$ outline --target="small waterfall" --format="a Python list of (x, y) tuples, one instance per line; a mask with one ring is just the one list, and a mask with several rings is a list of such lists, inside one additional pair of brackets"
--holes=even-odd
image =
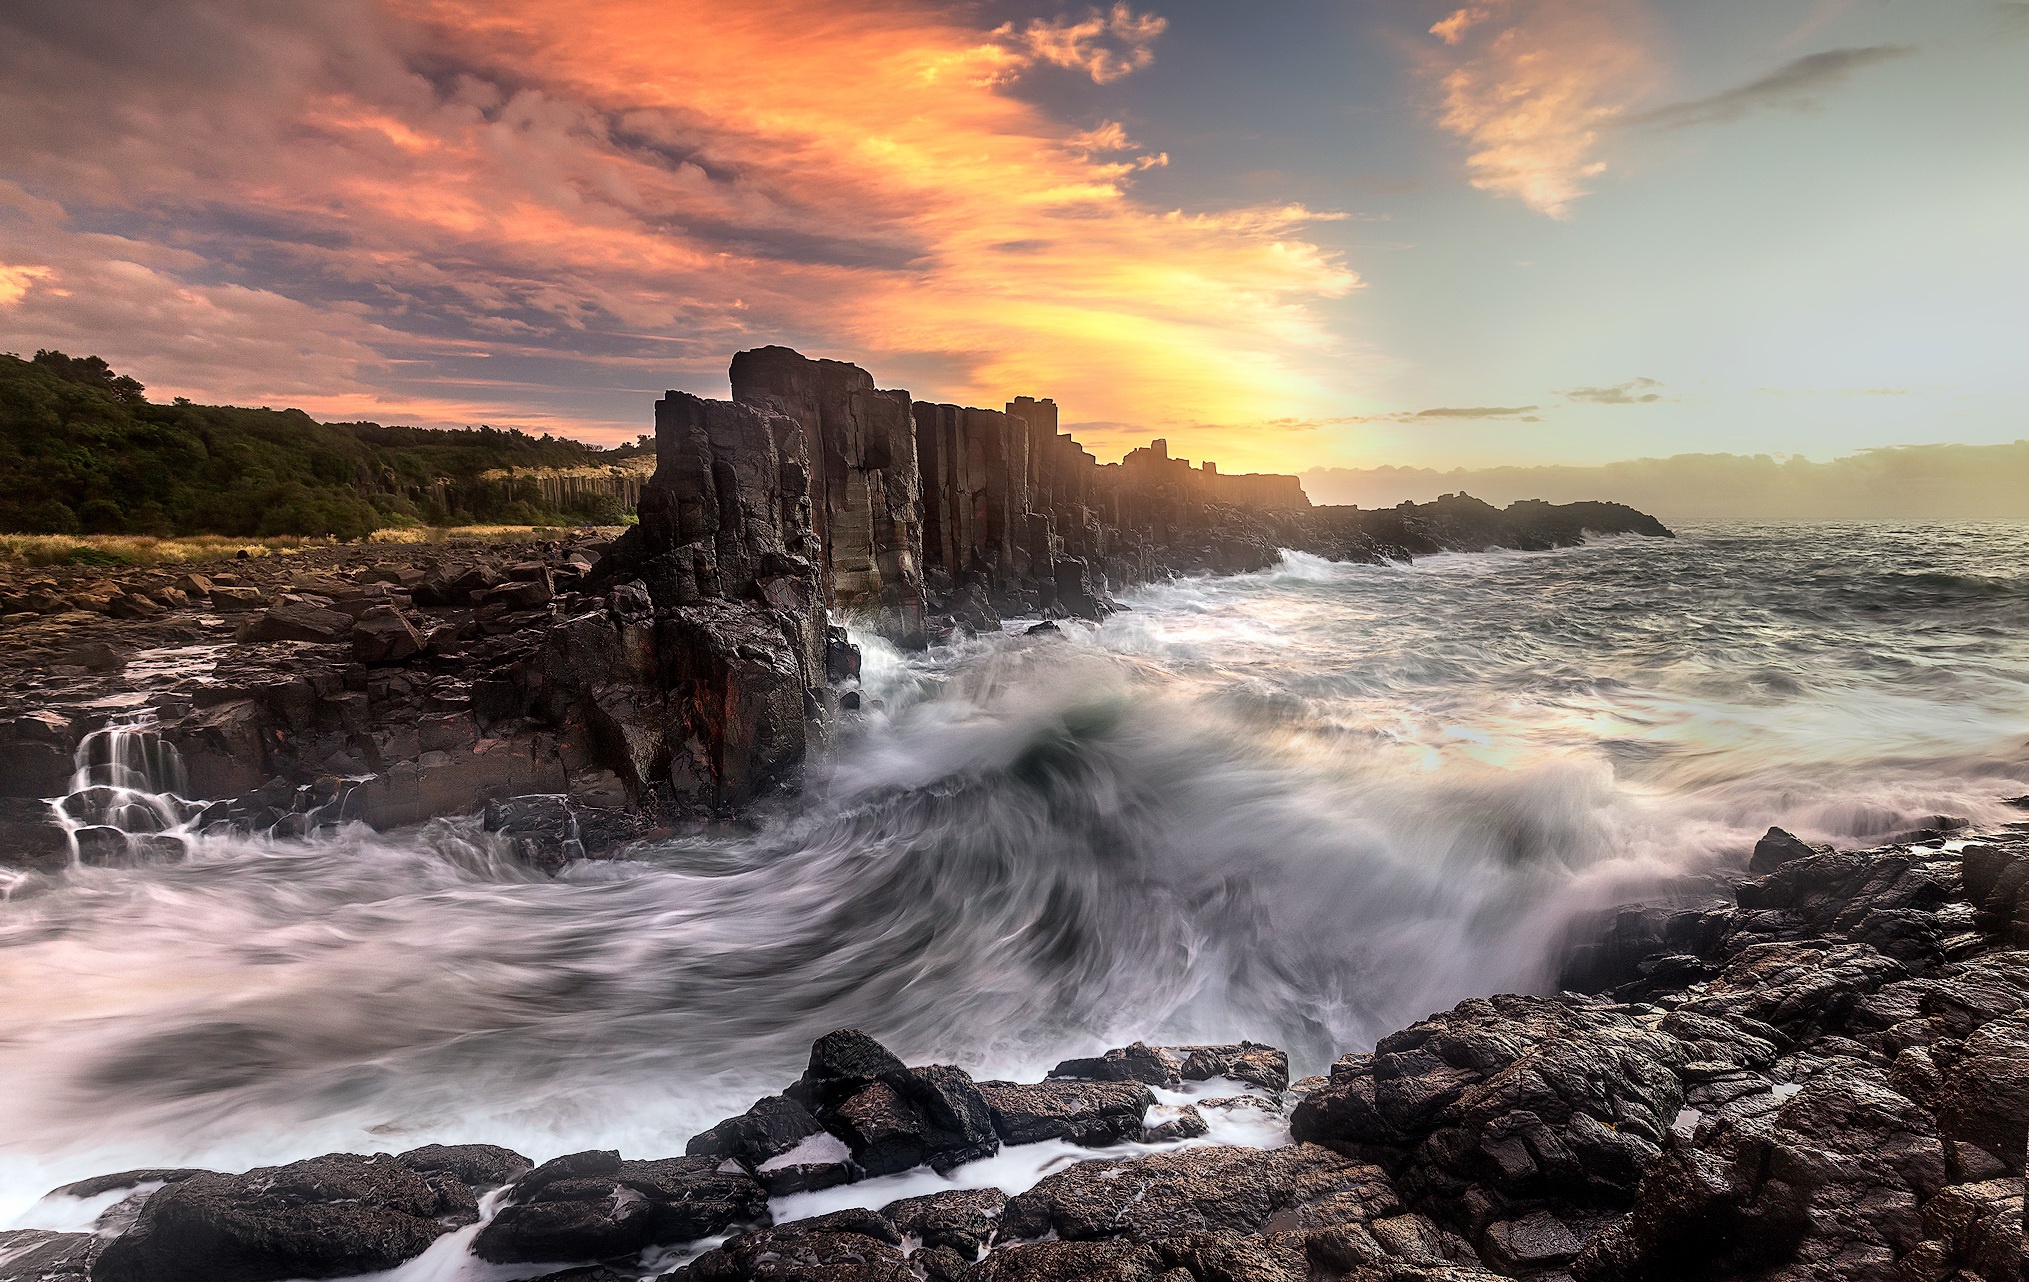
[(59, 820), (71, 837), (74, 858), (81, 863), (106, 863), (131, 855), (179, 859), (186, 853), (186, 838), (206, 806), (183, 798), (189, 787), (179, 752), (148, 723), (132, 721), (108, 725), (88, 734), (76, 750), (69, 794), (53, 803)]

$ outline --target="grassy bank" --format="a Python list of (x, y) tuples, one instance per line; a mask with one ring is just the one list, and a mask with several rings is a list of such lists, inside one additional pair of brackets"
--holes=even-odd
[[(213, 535), (162, 537), (135, 535), (56, 535), (0, 534), (0, 565), (20, 567), (59, 566), (135, 567), (234, 560), (244, 551), (250, 557), (289, 556), (311, 548), (337, 546), (339, 540), (294, 536), (242, 539)], [(561, 536), (582, 527), (495, 525), (390, 528), (374, 532), (363, 542), (399, 544), (476, 544), (538, 541)], [(599, 527), (604, 533), (617, 534), (623, 527)]]

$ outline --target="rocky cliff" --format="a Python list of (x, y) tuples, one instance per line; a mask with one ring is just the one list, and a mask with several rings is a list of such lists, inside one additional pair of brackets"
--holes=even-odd
[(1461, 495), (1382, 512), (1313, 508), (1293, 475), (1220, 473), (1215, 463), (1172, 458), (1162, 439), (1103, 466), (1059, 426), (1055, 401), (1021, 395), (1000, 410), (910, 401), (907, 392), (876, 390), (873, 376), (855, 366), (771, 346), (735, 356), (730, 377), (736, 400), (793, 417), (802, 427), (813, 458), (814, 524), (823, 547), (828, 599), (834, 608), (871, 619), (881, 634), (907, 647), (998, 626), (1002, 616), (1033, 614), (1101, 619), (1114, 608), (1110, 593), (1176, 573), (1257, 571), (1275, 563), (1283, 547), (1344, 559), (1375, 561), (1449, 549), (1557, 546), (1577, 542), (1587, 530), (1669, 535), (1653, 518), (1617, 505), (1515, 505), (1503, 513)]
[[(1001, 410), (915, 402), (854, 366), (771, 346), (734, 358), (731, 403), (671, 392), (656, 405), (656, 471), (639, 487), (639, 524), (614, 542), (584, 535), (500, 551), (474, 545), (361, 545), (185, 572), (52, 570), (0, 587), (8, 635), (0, 660), (0, 857), (40, 868), (182, 849), (169, 834), (221, 827), (295, 834), (352, 818), (387, 827), (484, 809), (499, 832), (526, 832), (532, 859), (546, 868), (671, 822), (738, 816), (766, 797), (792, 794), (831, 730), (838, 682), (856, 675), (858, 655), (831, 620), (854, 615), (910, 647), (1000, 626), (1003, 615), (1104, 618), (1122, 588), (1177, 573), (1257, 571), (1291, 547), (1342, 560), (1400, 559), (1437, 551), (1566, 546), (1592, 531), (1669, 535), (1654, 519), (1614, 504), (1488, 506), (1461, 495), (1378, 512), (1310, 507), (1292, 477), (1227, 475), (1171, 457), (1162, 441), (1105, 466), (1059, 429), (1055, 403), (1021, 396)], [(179, 798), (172, 815), (130, 795), (135, 777)], [(105, 778), (75, 792), (71, 772), (96, 752)], [(72, 791), (60, 823), (42, 799)], [(154, 763), (175, 759), (175, 778), (153, 778)]]

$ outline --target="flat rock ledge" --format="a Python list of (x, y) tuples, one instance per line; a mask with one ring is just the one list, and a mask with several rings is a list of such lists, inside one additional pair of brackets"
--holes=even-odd
[[(1948, 850), (1944, 841), (1850, 853), (1786, 845), (1726, 903), (1625, 910), (1573, 959), (1593, 990), (1471, 999), (1338, 1060), (1328, 1075), (1289, 1081), (1287, 1058), (1269, 1046), (1127, 1047), (1062, 1064), (1038, 1084), (979, 1081), (953, 1065), (908, 1066), (866, 1033), (843, 1029), (818, 1040), (801, 1079), (692, 1139), (683, 1155), (643, 1161), (595, 1150), (538, 1164), (485, 1144), (323, 1158), (247, 1172), (132, 1171), (57, 1190), (78, 1198), (131, 1189), (89, 1232), (0, 1234), (0, 1282), (277, 1282), (385, 1271), (466, 1230), (473, 1277), (626, 1282), (647, 1278), (787, 1282), (1303, 1282), (1455, 1282), (1504, 1277), (1610, 1282), (1710, 1279), (1753, 1282), (2021, 1282), (2023, 1175), (2029, 1124), (2029, 835), (2006, 833)], [(1064, 1140), (1094, 1151), (1019, 1193), (960, 1188), (778, 1224), (772, 1199), (924, 1167), (948, 1173), (1012, 1145)], [(1289, 1144), (1260, 1149), (1210, 1142), (1203, 1113), (1241, 1103), (1289, 1121)], [(1157, 1101), (1197, 1080), (1191, 1105)]]

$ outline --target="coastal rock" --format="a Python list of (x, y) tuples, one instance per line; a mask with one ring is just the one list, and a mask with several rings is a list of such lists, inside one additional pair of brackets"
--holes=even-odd
[(968, 1282), (1183, 1282), (1189, 1272), (1172, 1272), (1153, 1248), (1129, 1242), (1053, 1242), (1012, 1245), (994, 1252), (964, 1275)]
[(1690, 1264), (1715, 1274), (1785, 1265), (1791, 1277), (1895, 1280), (1897, 1258), (1912, 1252), (1925, 1237), (1921, 1208), (1946, 1183), (1945, 1153), (1933, 1118), (1864, 1065), (1841, 1064), (1822, 1074), (1771, 1111), (1727, 1117), (1700, 1129), (1695, 1145), (1674, 1145), (1644, 1178), (1632, 1212), (1588, 1243), (1571, 1268), (1579, 1282), (1628, 1282), (1681, 1277)]
[(948, 1248), (973, 1261), (996, 1236), (1009, 1198), (997, 1188), (956, 1190), (895, 1201), (881, 1208), (881, 1215), (902, 1233), (918, 1240), (927, 1248)]
[(1236, 1044), (1163, 1048), (1172, 1056), (1181, 1055), (1185, 1058), (1179, 1075), (1186, 1081), (1204, 1081), (1216, 1077), (1224, 1077), (1256, 1086), (1271, 1093), (1279, 1093), (1289, 1085), (1288, 1057), (1281, 1049), (1263, 1044), (1243, 1042)]
[(89, 1282), (94, 1264), (105, 1245), (105, 1239), (94, 1233), (63, 1233), (40, 1230), (0, 1231), (0, 1282)]
[(767, 1192), (749, 1175), (723, 1170), (721, 1161), (707, 1156), (623, 1162), (615, 1151), (591, 1151), (555, 1159), (526, 1173), (510, 1189), (507, 1202), (479, 1233), (472, 1249), (483, 1261), (502, 1263), (619, 1259), (654, 1245), (676, 1245), (718, 1233), (737, 1224), (765, 1220)]
[(1291, 1231), (1396, 1213), (1401, 1207), (1381, 1170), (1308, 1143), (1269, 1151), (1238, 1147), (1208, 1147), (1081, 1162), (1048, 1177), (1009, 1202), (1003, 1219), (1007, 1234), (1030, 1239), (1052, 1232), (1067, 1241), (1120, 1237), (1146, 1242), (1193, 1232), (1260, 1232), (1279, 1215)]
[(419, 1254), (440, 1235), (477, 1218), (468, 1188), (452, 1205), (430, 1181), (393, 1158), (332, 1155), (280, 1167), (260, 1168), (238, 1176), (201, 1172), (168, 1185), (149, 1198), (133, 1225), (107, 1246), (93, 1267), (94, 1282), (276, 1282), (296, 1278), (330, 1278), (389, 1269)]
[(825, 1126), (848, 1144), (854, 1162), (870, 1176), (890, 1174), (927, 1164), (940, 1172), (995, 1153), (999, 1143), (986, 1101), (967, 1073), (948, 1065), (890, 1071), (843, 1099), (824, 1115)]
[(401, 612), (391, 605), (372, 607), (360, 616), (350, 632), (353, 656), (357, 662), (372, 665), (400, 662), (420, 653), (424, 647), (424, 638)]
[(1570, 1221), (1623, 1209), (1632, 1201), (1644, 1166), (1654, 1160), (1685, 1099), (1677, 1071), (1691, 1061), (1687, 1044), (1616, 1009), (1559, 999), (1500, 995), (1461, 1003), (1451, 1010), (1381, 1040), (1372, 1056), (1335, 1065), (1332, 1082), (1307, 1096), (1291, 1116), (1295, 1138), (1371, 1156), (1389, 1166), (1408, 1204), (1479, 1239), (1485, 1252), (1489, 1228), (1546, 1210)]
[(1099, 1056), (1064, 1060), (1048, 1072), (1048, 1078), (1094, 1081), (1139, 1082), (1152, 1086), (1174, 1088), (1181, 1083), (1180, 1061), (1138, 1042), (1127, 1047), (1112, 1049)]
[(1156, 1103), (1153, 1094), (1140, 1082), (1097, 1082), (1052, 1080), (1030, 1085), (996, 1081), (978, 1083), (978, 1088), (989, 1109), (993, 1126), (1003, 1143), (1019, 1145), (1060, 1138), (1084, 1146), (1099, 1146), (1141, 1137), (1143, 1115)]
[(876, 1212), (853, 1209), (740, 1235), (664, 1277), (701, 1282), (920, 1282), (900, 1248), (902, 1239), (894, 1226)]
[(879, 391), (867, 371), (843, 362), (811, 359), (784, 347), (766, 347), (736, 354), (729, 370), (734, 401), (758, 406), (795, 421), (804, 437), (814, 528), (820, 544), (826, 594), (819, 602), (841, 610), (873, 614), (880, 633), (906, 647), (924, 645), (922, 494), (910, 397), (906, 391)]
[(1781, 828), (1771, 827), (1755, 846), (1749, 866), (1750, 876), (1762, 876), (1792, 861), (1828, 852), (1827, 848), (1809, 845)]

